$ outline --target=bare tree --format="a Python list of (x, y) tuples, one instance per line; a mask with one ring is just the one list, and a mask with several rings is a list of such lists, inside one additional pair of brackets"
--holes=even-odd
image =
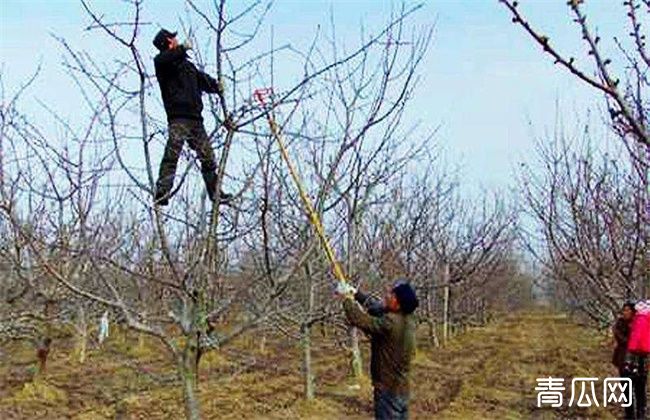
[[(647, 94), (650, 83), (648, 76), (650, 65), (646, 34), (642, 25), (642, 15), (650, 13), (650, 4), (643, 0), (624, 0), (623, 5), (627, 21), (622, 24), (620, 29), (628, 35), (631, 45), (625, 42), (625, 38), (614, 37), (613, 41), (620, 55), (614, 62), (604, 54), (600, 44), (601, 38), (593, 26), (588, 23), (582, 0), (571, 0), (566, 3), (574, 17), (573, 21), (578, 25), (591, 66), (591, 70), (586, 69), (579, 58), (567, 56), (552, 45), (551, 39), (536, 29), (520, 12), (518, 2), (510, 0), (499, 0), (513, 15), (512, 21), (523, 28), (530, 36), (556, 64), (564, 68), (583, 82), (604, 94), (613, 127), (624, 141), (632, 140), (629, 149), (636, 155), (636, 143), (641, 146), (640, 153), (636, 156), (643, 169), (647, 170), (646, 154), (650, 145), (650, 135), (648, 131), (648, 117), (650, 110)], [(619, 66), (620, 71), (610, 70), (613, 66)]]
[[(361, 221), (367, 208), (381, 198), (383, 187), (410, 162), (417, 157), (418, 151), (428, 138), (413, 140), (407, 138), (401, 125), (401, 119), (417, 80), (416, 71), (430, 41), (431, 31), (413, 32), (405, 30), (403, 19), (408, 10), (403, 9), (390, 20), (396, 22), (387, 36), (387, 42), (376, 42), (363, 53), (324, 73), (325, 78), (317, 80), (310, 95), (301, 98), (301, 107), (283, 118), (282, 123), (295, 155), (308, 157), (298, 164), (308, 190), (315, 199), (318, 216), (325, 224), (339, 255), (343, 257), (346, 274), (354, 282), (358, 281), (364, 262), (360, 256)], [(282, 314), (279, 328), (285, 332), (299, 330), (287, 335), (299, 337), (303, 348), (306, 398), (314, 398), (314, 383), (311, 368), (311, 331), (315, 324), (330, 321), (334, 312), (329, 277), (320, 258), (306, 263), (304, 285), (296, 284), (290, 293), (298, 297), (292, 311)], [(283, 189), (287, 204), (269, 213), (269, 218), (287, 230), (287, 225), (296, 230), (296, 223), (282, 221), (291, 206), (298, 207), (292, 212), (300, 215), (303, 211), (291, 185)], [(352, 356), (352, 373), (355, 378), (361, 377), (361, 356), (356, 330), (350, 330), (350, 352)], [(325, 68), (327, 62), (340, 60), (337, 44), (332, 43), (328, 49), (318, 48), (318, 60), (324, 62), (319, 66), (314, 59), (308, 65)], [(282, 179), (288, 178), (281, 164), (270, 167), (277, 175), (276, 185), (282, 185)], [(264, 191), (271, 189), (274, 195), (283, 195), (267, 183)], [(332, 39), (336, 38), (335, 27), (332, 23)], [(263, 255), (268, 260), (270, 250)], [(267, 210), (267, 199), (262, 207)]]
[(534, 222), (536, 232), (529, 232), (529, 248), (545, 266), (554, 280), (564, 291), (564, 299), (599, 322), (606, 322), (618, 311), (621, 300), (644, 296), (649, 275), (646, 228), (644, 224), (644, 195), (634, 168), (618, 155), (595, 152), (587, 130), (584, 137), (572, 140), (561, 134), (551, 141), (539, 141), (538, 146), (538, 162), (523, 166), (520, 174), (522, 189), (528, 212)]
[(471, 200), (461, 199), (458, 184), (450, 172), (440, 171), (436, 172), (430, 169), (414, 180), (407, 177), (391, 187), (386, 204), (375, 207), (368, 216), (364, 232), (365, 249), (371, 254), (365, 258), (371, 263), (366, 272), (375, 273), (375, 277), (407, 277), (415, 284), (422, 300), (421, 320), (429, 325), (430, 338), (434, 344), (439, 343), (437, 324), (442, 324), (443, 338), (448, 338), (450, 324), (460, 324), (487, 310), (486, 299), (492, 292), (491, 284), (500, 276), (504, 266), (511, 260), (516, 224), (516, 212), (497, 198), (491, 200), (486, 196)]
[[(384, 42), (418, 7), (402, 10), (380, 32), (367, 38), (349, 54), (324, 57), (315, 44), (303, 55), (304, 73), (297, 83), (273, 97), (271, 108), (261, 108), (251, 101), (251, 84), (266, 85), (273, 75), (263, 61), (288, 48), (274, 48), (262, 53), (251, 48), (268, 6), (260, 3), (232, 12), (221, 0), (210, 13), (188, 2), (193, 18), (217, 41), (212, 51), (198, 47), (195, 57), (199, 65), (213, 68), (223, 89), (209, 107), (215, 126), (210, 136), (219, 147), (218, 189), (225, 179), (240, 188), (234, 206), (225, 210), (217, 204), (208, 209), (205, 196), (198, 197), (190, 171), (196, 163), (186, 157), (172, 207), (167, 212), (150, 205), (154, 182), (154, 154), (164, 130), (156, 118), (152, 80), (145, 57), (138, 47), (143, 27), (143, 2), (133, 1), (129, 19), (115, 23), (82, 1), (90, 21), (88, 31), (97, 31), (115, 45), (114, 61), (100, 62), (88, 52), (75, 50), (65, 39), (58, 39), (66, 55), (64, 65), (68, 68), (83, 100), (75, 121), (67, 121), (52, 110), (51, 115), (64, 134), (56, 138), (27, 118), (3, 118), (2, 213), (8, 235), (6, 260), (13, 270), (24, 274), (24, 281), (37, 277), (67, 300), (66, 307), (77, 309), (90, 302), (110, 309), (126, 326), (160, 341), (175, 364), (188, 418), (201, 417), (197, 391), (201, 355), (224, 346), (238, 336), (292, 309), (285, 295), (309, 261), (315, 247), (292, 188), (269, 188), (283, 173), (276, 155), (264, 146), (251, 156), (252, 165), (241, 171), (227, 171), (232, 150), (240, 144), (246, 157), (246, 141), (269, 140), (263, 120), (270, 111), (285, 119), (279, 126), (293, 130), (292, 116), (298, 108), (305, 109), (319, 104), (305, 100), (322, 93), (324, 77), (336, 75), (337, 68), (348, 66), (347, 78), (355, 74), (352, 69), (379, 49), (382, 58), (372, 76), (390, 77), (391, 55)], [(328, 191), (343, 170), (338, 165), (373, 125), (389, 123), (409, 94), (414, 72), (406, 66), (406, 88), (397, 92), (395, 105), (385, 100), (387, 93), (382, 92), (357, 113), (366, 123), (350, 125), (345, 140), (334, 137), (342, 131), (326, 133), (334, 145), (336, 163), (325, 171), (326, 159), (313, 172), (328, 180), (318, 189), (320, 212), (326, 213)], [(269, 220), (267, 209), (288, 214), (279, 221), (293, 220), (293, 229)], [(250, 256), (261, 255), (264, 263), (247, 267)], [(266, 171), (260, 195), (256, 178)], [(301, 122), (295, 126), (296, 141), (305, 127)], [(315, 319), (307, 308), (307, 325)], [(309, 296), (316, 296), (310, 286)]]
[[(567, 5), (579, 30), (584, 47), (582, 57), (571, 56), (555, 47), (548, 35), (544, 34), (525, 18), (517, 1), (499, 0), (512, 14), (512, 21), (523, 28), (526, 32), (556, 64), (569, 72), (582, 82), (603, 94), (612, 130), (625, 147), (638, 181), (629, 180), (625, 164), (598, 164), (594, 161), (592, 148), (579, 144), (574, 150), (565, 139), (555, 139), (554, 145), (539, 152), (546, 174), (552, 181), (541, 179), (528, 170), (523, 172), (531, 179), (522, 179), (537, 187), (531, 189), (525, 188), (525, 194), (535, 218), (549, 231), (544, 234), (551, 243), (546, 246), (549, 252), (547, 257), (555, 260), (552, 276), (563, 278), (561, 284), (572, 285), (570, 293), (591, 316), (602, 320), (615, 305), (614, 300), (631, 294), (640, 297), (648, 295), (648, 273), (636, 270), (637, 250), (647, 250), (650, 225), (650, 213), (638, 210), (648, 206), (648, 168), (650, 160), (650, 139), (649, 130), (650, 103), (648, 96), (650, 63), (647, 44), (647, 32), (643, 16), (650, 14), (650, 3), (645, 0), (624, 0), (622, 5), (625, 18), (618, 29), (625, 35), (613, 37), (612, 53), (605, 53), (604, 42), (593, 23), (588, 20), (583, 0), (569, 0)], [(609, 239), (595, 243), (596, 232), (612, 237), (615, 223), (617, 234), (624, 230), (633, 236), (622, 238), (624, 244), (632, 237), (634, 244), (621, 249)], [(589, 276), (590, 288), (580, 289), (585, 285), (568, 280), (579, 273)], [(589, 222), (574, 214), (578, 209), (590, 212)], [(626, 188), (629, 200), (618, 198), (619, 188)], [(561, 243), (561, 236), (573, 238), (571, 243)], [(540, 208), (544, 203), (559, 207), (550, 209)], [(577, 254), (557, 253), (572, 248)], [(617, 206), (618, 214), (611, 214), (610, 206)], [(539, 190), (542, 183), (551, 190)], [(630, 283), (632, 274), (636, 280), (636, 286)], [(613, 182), (623, 182), (615, 188)], [(624, 279), (625, 286), (618, 284)], [(611, 267), (606, 270), (601, 264)]]

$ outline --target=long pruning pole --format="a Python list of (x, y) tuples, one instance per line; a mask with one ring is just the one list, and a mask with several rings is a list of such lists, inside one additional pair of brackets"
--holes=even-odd
[[(282, 156), (287, 166), (291, 176), (298, 190), (302, 202), (306, 210), (310, 221), (316, 233), (319, 237), (323, 248), (327, 257), (331, 264), (333, 273), (337, 280), (341, 282), (346, 282), (347, 280), (342, 268), (331, 246), (322, 224), (313, 206), (293, 165), (289, 156), (288, 151), (280, 134), (280, 131), (273, 117), (271, 112), (267, 112), (267, 119), (271, 132), (279, 147)], [(266, 104), (264, 99), (264, 95), (271, 92), (270, 89), (259, 89), (254, 92), (254, 95), (260, 104), (265, 108)]]

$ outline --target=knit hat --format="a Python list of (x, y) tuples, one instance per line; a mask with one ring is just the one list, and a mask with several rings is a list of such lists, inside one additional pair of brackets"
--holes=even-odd
[(398, 279), (394, 284), (392, 290), (396, 297), (399, 303), (401, 310), (404, 314), (410, 314), (415, 311), (419, 304), (415, 291), (406, 279)]
[(635, 309), (637, 313), (642, 314), (650, 314), (650, 300), (646, 301), (640, 301), (635, 305)]
[(161, 51), (167, 50), (168, 45), (168, 38), (174, 38), (177, 34), (177, 32), (172, 32), (165, 29), (161, 29), (156, 35), (153, 41), (153, 45)]

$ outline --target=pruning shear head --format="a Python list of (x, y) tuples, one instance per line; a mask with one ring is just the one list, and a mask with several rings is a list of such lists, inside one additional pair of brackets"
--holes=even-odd
[(262, 105), (266, 105), (266, 98), (273, 95), (273, 88), (271, 87), (265, 87), (267, 88), (262, 88), (256, 89), (253, 93), (253, 95), (258, 102)]

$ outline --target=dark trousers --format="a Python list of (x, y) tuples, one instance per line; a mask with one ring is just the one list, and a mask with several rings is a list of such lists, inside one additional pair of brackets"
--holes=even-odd
[(216, 168), (215, 157), (202, 121), (186, 119), (176, 119), (169, 122), (169, 134), (164, 153), (160, 166), (158, 179), (156, 185), (156, 198), (162, 198), (168, 196), (172, 189), (177, 168), (178, 161), (185, 141), (189, 144), (190, 148), (195, 151), (200, 162), (202, 175), (210, 198), (213, 199), (216, 185)]
[(375, 420), (408, 420), (408, 398), (396, 395), (388, 391), (383, 391), (376, 388), (374, 390), (374, 404)]
[(646, 420), (647, 390), (647, 386), (648, 372), (646, 366), (646, 356), (632, 356), (631, 361), (631, 365), (627, 369), (623, 369), (623, 376), (626, 377), (631, 378), (632, 384), (633, 404), (629, 407), (625, 407), (625, 420)]

